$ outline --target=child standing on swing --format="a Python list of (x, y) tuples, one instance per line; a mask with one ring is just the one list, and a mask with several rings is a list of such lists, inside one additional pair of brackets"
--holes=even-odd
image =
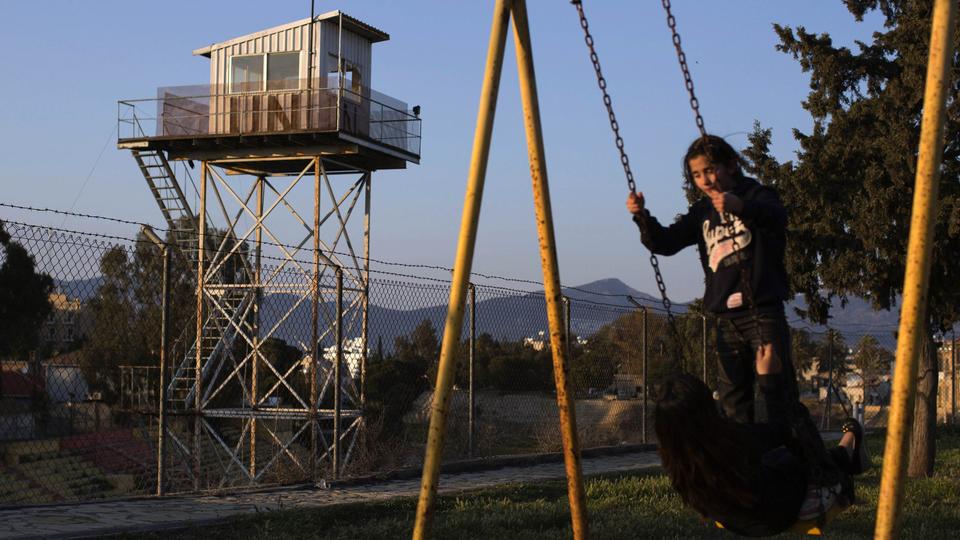
[(717, 346), (719, 363), (718, 391), (721, 408), (728, 419), (741, 424), (752, 424), (758, 421), (754, 400), (754, 383), (759, 388), (765, 407), (765, 422), (788, 429), (802, 454), (806, 455), (826, 484), (837, 481), (836, 467), (824, 450), (823, 443), (806, 407), (800, 403), (794, 368), (790, 355), (790, 335), (784, 311), (784, 302), (788, 296), (788, 281), (785, 263), (787, 213), (776, 191), (743, 174), (740, 155), (723, 138), (713, 135), (706, 135), (692, 142), (683, 160), (684, 179), (704, 195), (671, 225), (663, 226), (645, 209), (643, 193), (630, 193), (625, 204), (641, 230), (641, 242), (654, 253), (669, 256), (688, 246), (697, 245), (705, 277), (704, 309), (718, 319)]
[(670, 256), (688, 246), (697, 245), (705, 277), (704, 309), (718, 318), (719, 393), (722, 409), (727, 417), (739, 423), (753, 423), (756, 419), (753, 388), (756, 381), (766, 404), (766, 418), (769, 423), (786, 423), (790, 408), (799, 398), (790, 352), (790, 336), (783, 309), (789, 290), (784, 262), (787, 215), (776, 191), (743, 174), (739, 154), (721, 137), (708, 135), (693, 141), (683, 160), (683, 174), (687, 183), (696, 187), (704, 196), (672, 224), (665, 227), (645, 209), (643, 193), (629, 193), (626, 206), (641, 229), (641, 242), (654, 253)]

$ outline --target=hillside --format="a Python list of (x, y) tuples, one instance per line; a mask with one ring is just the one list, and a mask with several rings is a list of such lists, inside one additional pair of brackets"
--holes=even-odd
[[(438, 335), (442, 333), (446, 312), (446, 289), (440, 285), (429, 294), (420, 295), (401, 286), (385, 292), (372, 289), (369, 317), (371, 346), (382, 340), (385, 349), (389, 351), (397, 337), (408, 335), (424, 320), (431, 321)], [(489, 334), (500, 340), (516, 340), (536, 336), (548, 328), (542, 291), (514, 293), (479, 287), (477, 295), (477, 332)], [(576, 286), (563, 288), (563, 294), (572, 300), (571, 313), (571, 330), (575, 335), (588, 336), (604, 325), (637, 307), (627, 299), (631, 297), (654, 312), (662, 311), (661, 299), (631, 287), (618, 279), (607, 278)], [(851, 344), (866, 332), (891, 343), (898, 320), (898, 311), (874, 311), (868, 302), (858, 298), (851, 298), (847, 305), (833, 310), (830, 326), (841, 331)], [(274, 335), (294, 344), (301, 340), (310, 319), (309, 302), (297, 303), (297, 297), (289, 294), (272, 294), (264, 298), (261, 328), (270, 328), (280, 323)], [(94, 296), (102, 278), (94, 277), (81, 280), (56, 280), (58, 289), (85, 302)], [(811, 324), (801, 319), (794, 309), (806, 307), (803, 299), (799, 297), (787, 304), (787, 317), (792, 326), (805, 328), (816, 333), (825, 332), (825, 327)], [(359, 333), (359, 322), (347, 327), (346, 336), (353, 337)], [(675, 313), (685, 313), (685, 304), (674, 306)], [(321, 307), (332, 314), (333, 304), (328, 302)], [(423, 306), (410, 309), (400, 309), (416, 302)], [(292, 314), (284, 319), (283, 314), (296, 305)]]

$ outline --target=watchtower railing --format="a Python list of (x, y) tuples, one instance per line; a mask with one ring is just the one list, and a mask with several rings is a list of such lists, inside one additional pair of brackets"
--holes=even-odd
[(284, 81), (283, 88), (251, 91), (218, 85), (167, 87), (158, 89), (158, 98), (149, 99), (119, 100), (118, 105), (118, 137), (119, 141), (157, 138), (170, 139), (212, 136), (237, 136), (324, 132), (341, 132), (361, 137), (419, 156), (421, 120), (404, 102), (365, 87), (338, 86), (318, 88), (301, 81)]

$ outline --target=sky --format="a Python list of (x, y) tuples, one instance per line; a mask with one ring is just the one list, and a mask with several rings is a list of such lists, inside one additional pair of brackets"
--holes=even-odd
[[(255, 2), (240, 0), (90, 1), (0, 2), (4, 14), (0, 36), (0, 69), (7, 83), (0, 87), (0, 202), (101, 215), (164, 226), (161, 215), (129, 151), (116, 149), (117, 100), (155, 97), (157, 87), (209, 83), (209, 59), (191, 55), (193, 49), (310, 16), (310, 0)], [(493, 1), (361, 0), (346, 2), (316, 0), (317, 14), (337, 9), (389, 33), (391, 40), (374, 45), (372, 88), (422, 108), (421, 164), (374, 174), (371, 221), (371, 256), (378, 260), (449, 267), (453, 265), (492, 14)], [(528, 5), (562, 284), (573, 286), (612, 277), (646, 293), (657, 292), (647, 254), (624, 207), (626, 184), (574, 8), (565, 0), (528, 0)], [(874, 14), (858, 24), (839, 0), (735, 0), (712, 2), (675, 0), (673, 8), (708, 130), (743, 148), (755, 120), (773, 131), (773, 153), (779, 160), (791, 160), (797, 147), (792, 129), (809, 130), (811, 121), (801, 104), (809, 90), (809, 79), (795, 60), (777, 50), (773, 23), (829, 33), (837, 44), (855, 47), (855, 40), (868, 41), (881, 22)], [(585, 6), (638, 185), (654, 215), (667, 222), (686, 209), (680, 178), (681, 156), (697, 132), (660, 1), (585, 1)], [(542, 280), (513, 46), (511, 37), (508, 41), (473, 268), (475, 272), (538, 281)], [(671, 298), (683, 302), (702, 295), (703, 277), (693, 247), (660, 262)], [(0, 218), (129, 237), (136, 233), (131, 225), (0, 208)], [(281, 240), (300, 241), (297, 231)]]

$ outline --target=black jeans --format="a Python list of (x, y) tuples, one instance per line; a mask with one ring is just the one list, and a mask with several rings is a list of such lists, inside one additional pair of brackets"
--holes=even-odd
[[(718, 348), (719, 368), (718, 389), (722, 410), (727, 417), (739, 423), (751, 423), (760, 420), (770, 423), (788, 423), (794, 403), (799, 401), (795, 370), (791, 360), (790, 333), (783, 312), (761, 312), (754, 314), (748, 312), (736, 317), (721, 317), (718, 321)], [(764, 376), (756, 374), (756, 351), (761, 344), (771, 344), (774, 364), (779, 361), (781, 368), (779, 373)], [(758, 415), (755, 405), (755, 382), (765, 407)]]
[[(749, 424), (760, 421), (786, 427), (791, 434), (793, 450), (804, 457), (811, 469), (812, 481), (822, 485), (831, 485), (839, 480), (839, 471), (834, 459), (825, 450), (821, 437), (806, 407), (800, 402), (795, 370), (791, 357), (791, 341), (789, 328), (782, 310), (761, 311), (754, 314), (750, 312), (734, 317), (720, 317), (718, 321), (718, 356), (719, 360), (718, 389), (721, 408), (725, 416), (738, 423)], [(761, 344), (772, 344), (773, 364), (779, 360), (781, 368), (779, 372), (760, 376), (756, 372), (756, 351)], [(764, 406), (760, 415), (756, 412), (754, 387), (755, 383)]]

